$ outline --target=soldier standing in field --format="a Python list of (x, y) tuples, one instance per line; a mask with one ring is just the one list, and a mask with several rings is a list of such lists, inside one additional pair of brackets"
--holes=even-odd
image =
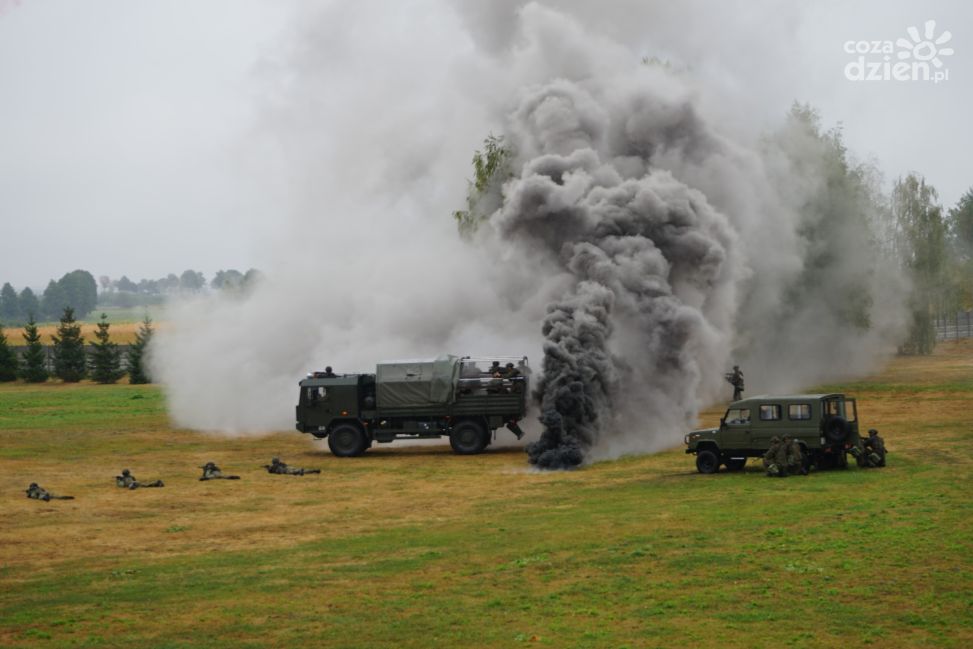
[(60, 496), (52, 494), (40, 486), (36, 483), (31, 483), (26, 491), (27, 498), (45, 501), (56, 500), (70, 500), (75, 498), (72, 496)]
[(163, 487), (164, 485), (162, 479), (147, 483), (142, 483), (136, 480), (134, 476), (131, 473), (127, 468), (122, 471), (121, 475), (116, 476), (116, 486), (133, 490), (142, 487)]
[(782, 477), (786, 476), (786, 459), (782, 460), (781, 456), (782, 444), (779, 437), (775, 436), (771, 439), (769, 447), (763, 457), (763, 464), (769, 477)]
[(203, 470), (203, 475), (199, 481), (203, 481), (215, 479), (220, 479), (237, 480), (241, 477), (234, 475), (224, 476), (219, 468), (212, 462), (208, 462), (201, 467)]
[(744, 390), (744, 376), (738, 365), (734, 365), (732, 372), (725, 375), (726, 380), (733, 386), (734, 390), (733, 397), (733, 402), (742, 399), (742, 394)]
[(317, 474), (321, 473), (321, 469), (308, 469), (293, 467), (291, 467), (281, 461), (278, 457), (273, 457), (270, 465), (264, 465), (268, 472), (272, 474), (289, 475), (298, 475), (302, 476), (308, 474)]

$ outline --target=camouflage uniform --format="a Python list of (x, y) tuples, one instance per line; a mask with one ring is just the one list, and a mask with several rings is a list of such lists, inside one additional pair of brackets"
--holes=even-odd
[(26, 491), (27, 498), (47, 501), (58, 499), (69, 500), (75, 498), (72, 496), (60, 496), (54, 495), (41, 487), (36, 483), (31, 483)]
[(739, 367), (735, 365), (732, 372), (725, 375), (726, 379), (734, 388), (733, 401), (741, 400), (744, 389), (744, 377), (742, 372)]
[(763, 457), (763, 465), (767, 471), (767, 475), (771, 477), (782, 477), (786, 476), (786, 455), (782, 456), (783, 447), (779, 437), (774, 436), (766, 452)]
[(803, 452), (799, 442), (795, 438), (788, 441), (785, 436), (786, 461), (789, 472), (803, 475), (807, 475), (807, 469), (805, 465)]
[(272, 474), (289, 475), (298, 475), (302, 476), (308, 474), (319, 474), (321, 469), (308, 469), (291, 467), (279, 460), (279, 458), (273, 457), (271, 465), (264, 465), (268, 472)]
[(871, 467), (884, 467), (886, 463), (885, 459), (887, 451), (885, 447), (883, 438), (878, 435), (877, 429), (870, 429), (868, 438), (864, 442), (863, 446), (866, 455), (867, 465)]
[(163, 487), (164, 485), (163, 480), (157, 480), (150, 483), (142, 483), (138, 482), (128, 469), (124, 469), (121, 475), (115, 477), (116, 481), (116, 486), (133, 490), (142, 487)]
[(203, 470), (203, 475), (200, 479), (200, 481), (212, 480), (213, 479), (222, 479), (237, 480), (241, 477), (234, 475), (228, 476), (224, 476), (219, 468), (213, 462), (209, 462), (201, 467)]
[(500, 366), (499, 361), (494, 361), (489, 371), (489, 373), (492, 379), (489, 382), (486, 389), (487, 393), (496, 394), (504, 391), (503, 383), (504, 373), (504, 368)]

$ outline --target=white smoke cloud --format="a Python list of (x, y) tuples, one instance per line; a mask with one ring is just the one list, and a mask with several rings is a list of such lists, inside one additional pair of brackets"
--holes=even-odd
[[(793, 290), (817, 255), (808, 203), (827, 190), (821, 152), (798, 132), (760, 144), (713, 118), (707, 78), (640, 64), (644, 46), (634, 47), (618, 23), (592, 17), (585, 4), (559, 11), (536, 3), (449, 4), (428, 0), (396, 12), (366, 1), (306, 15), (292, 52), (261, 70), (273, 89), (254, 144), (262, 177), (275, 179), (283, 200), (278, 235), (266, 243), (265, 280), (246, 301), (200, 299), (172, 306), (154, 349), (153, 368), (166, 387), (171, 417), (180, 426), (233, 433), (257, 433), (291, 427), (297, 380), (309, 369), (332, 365), (338, 371), (367, 371), (377, 360), (443, 353), (528, 353), (538, 368), (546, 329), (565, 333), (548, 335), (546, 353), (600, 318), (602, 304), (612, 305), (597, 343), (574, 343), (575, 358), (594, 352), (584, 376), (603, 385), (588, 395), (600, 416), (580, 444), (592, 459), (663, 448), (677, 442), (700, 408), (726, 395), (722, 377), (732, 360), (743, 361), (750, 390), (794, 388), (867, 369), (892, 349), (901, 330), (902, 288), (891, 273), (877, 272), (854, 227), (827, 239), (841, 242), (816, 289), (795, 300)], [(504, 204), (469, 245), (459, 239), (449, 213), (463, 204), (470, 154), (490, 131), (502, 133), (515, 150), (513, 179), (504, 186)], [(871, 328), (850, 328), (830, 302), (837, 288), (847, 302), (851, 283), (870, 295)], [(639, 19), (675, 20), (665, 9), (629, 6)]]

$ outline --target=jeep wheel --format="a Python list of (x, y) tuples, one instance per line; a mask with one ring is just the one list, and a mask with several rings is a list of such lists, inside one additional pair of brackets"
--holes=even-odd
[(833, 443), (843, 443), (848, 436), (849, 432), (848, 423), (842, 417), (829, 417), (824, 424), (824, 433), (826, 438)]
[(328, 437), (329, 448), (334, 455), (338, 457), (352, 457), (361, 455), (368, 446), (368, 440), (361, 428), (352, 424), (340, 424), (331, 431)]
[(747, 462), (747, 458), (738, 458), (734, 459), (727, 459), (725, 463), (727, 471), (736, 472), (743, 470)]
[(482, 425), (475, 421), (468, 420), (461, 422), (455, 426), (450, 434), (450, 445), (455, 453), (463, 455), (469, 455), (481, 453), (487, 445), (488, 442), (487, 435)]
[(706, 449), (697, 451), (696, 464), (697, 470), (703, 474), (712, 474), (717, 472), (720, 462), (719, 458), (714, 451)]

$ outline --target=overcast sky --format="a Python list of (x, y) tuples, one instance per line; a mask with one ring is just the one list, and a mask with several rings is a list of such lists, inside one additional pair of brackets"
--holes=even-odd
[[(79, 267), (110, 277), (152, 278), (194, 267), (210, 277), (220, 268), (262, 267), (275, 258), (264, 249), (287, 206), (269, 161), (258, 161), (261, 115), (288, 74), (287, 60), (315, 2), (293, 0), (201, 0), (178, 2), (123, 0), (0, 0), (0, 282), (43, 288), (47, 280)], [(610, 33), (636, 51), (661, 56), (690, 69), (713, 89), (702, 97), (707, 113), (720, 113), (722, 122), (754, 137), (774, 127), (795, 99), (817, 105), (826, 124), (843, 123), (847, 144), (857, 156), (875, 159), (888, 179), (914, 170), (925, 174), (949, 207), (973, 184), (971, 108), (973, 63), (973, 5), (962, 1), (836, 2), (737, 2), (653, 3), (622, 0), (639, 19), (608, 25), (600, 24), (596, 3), (588, 3), (592, 28)], [(845, 42), (895, 41), (931, 18), (937, 21), (934, 38), (950, 30), (952, 54), (940, 56), (949, 78), (940, 83), (905, 81), (852, 81), (845, 78), (845, 65), (859, 56), (844, 52)], [(411, 20), (409, 3), (388, 3), (387, 10)], [(341, 66), (340, 47), (321, 66)], [(460, 168), (448, 183), (462, 183), (469, 170)], [(883, 58), (868, 52), (869, 61)]]

